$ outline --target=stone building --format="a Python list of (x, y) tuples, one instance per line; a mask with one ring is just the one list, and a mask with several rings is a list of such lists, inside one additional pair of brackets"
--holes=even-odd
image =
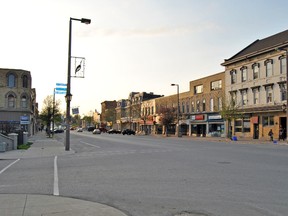
[(0, 71), (0, 132), (7, 134), (8, 133), (19, 131), (26, 131), (29, 135), (33, 135), (37, 130), (37, 125), (38, 105), (36, 102), (36, 90), (32, 88), (32, 78), (30, 72), (25, 70), (15, 69), (5, 69), (1, 68)]
[(280, 130), (286, 132), (287, 126), (287, 117), (286, 112), (287, 108), (287, 64), (288, 34), (288, 30), (282, 32), (260, 40), (255, 41), (239, 52), (230, 58), (225, 60), (222, 64), (225, 68), (225, 83), (226, 87), (225, 94), (229, 96), (230, 102), (235, 104), (243, 114), (242, 118), (235, 119), (232, 124), (233, 135), (243, 137), (248, 137), (256, 139), (268, 139), (268, 131), (272, 128), (275, 138), (278, 138)]
[[(225, 85), (224, 83), (225, 79), (225, 72), (215, 74), (195, 80), (191, 81), (189, 91), (179, 93), (179, 120), (180, 130), (183, 135), (194, 136), (225, 136), (225, 124), (219, 112), (221, 109), (222, 101)], [(166, 107), (177, 108), (178, 99), (177, 94), (168, 96), (160, 98), (155, 98), (155, 112), (154, 117), (157, 130), (161, 124), (160, 119), (161, 113), (161, 107)], [(175, 133), (177, 128), (176, 115), (175, 117), (175, 121), (169, 129), (169, 133)]]

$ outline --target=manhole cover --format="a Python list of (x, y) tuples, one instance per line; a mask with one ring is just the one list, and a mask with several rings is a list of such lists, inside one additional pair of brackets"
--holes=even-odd
[(186, 212), (182, 212), (175, 215), (173, 216), (210, 216), (212, 215), (204, 213), (196, 212), (188, 212), (184, 211)]

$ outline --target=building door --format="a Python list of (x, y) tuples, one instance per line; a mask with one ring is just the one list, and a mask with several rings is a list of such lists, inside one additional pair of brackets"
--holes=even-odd
[(253, 139), (259, 139), (259, 124), (254, 124), (253, 137)]
[(280, 117), (280, 124), (279, 128), (280, 126), (283, 130), (283, 137), (285, 140), (287, 136), (286, 132), (287, 128), (287, 118), (285, 117)]

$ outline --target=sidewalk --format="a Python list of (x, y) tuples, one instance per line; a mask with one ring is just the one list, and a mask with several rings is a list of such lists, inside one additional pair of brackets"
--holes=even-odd
[(72, 150), (68, 151), (65, 151), (65, 148), (64, 143), (58, 141), (54, 138), (47, 138), (46, 133), (44, 132), (38, 132), (36, 135), (29, 137), (28, 141), (32, 142), (33, 143), (29, 149), (27, 150), (14, 150), (1, 153), (0, 154), (0, 159), (14, 159), (43, 157), (67, 155), (68, 154), (72, 154), (76, 153)]
[[(60, 196), (46, 195), (18, 194), (0, 194), (0, 211), (1, 216), (47, 216), (51, 215), (56, 216), (127, 216), (126, 214), (112, 207), (105, 205), (93, 202), (63, 197)], [(64, 143), (58, 141), (54, 138), (47, 138), (45, 132), (39, 132), (34, 136), (30, 137), (29, 141), (34, 142), (28, 150), (16, 150), (0, 153), (0, 160), (7, 159), (15, 160), (19, 159), (40, 157), (58, 156), (70, 154), (74, 154), (74, 151), (65, 151)], [(0, 173), (0, 177), (4, 174)]]

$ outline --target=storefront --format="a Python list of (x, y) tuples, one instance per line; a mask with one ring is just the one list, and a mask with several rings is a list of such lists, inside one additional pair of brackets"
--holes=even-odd
[(200, 115), (192, 115), (190, 121), (189, 128), (189, 132), (190, 136), (205, 137), (206, 137), (207, 131), (207, 116), (206, 114), (202, 114)]
[(207, 119), (208, 125), (208, 136), (217, 137), (224, 137), (225, 135), (225, 126), (224, 121), (221, 115), (219, 114), (216, 114), (212, 115), (208, 115)]

